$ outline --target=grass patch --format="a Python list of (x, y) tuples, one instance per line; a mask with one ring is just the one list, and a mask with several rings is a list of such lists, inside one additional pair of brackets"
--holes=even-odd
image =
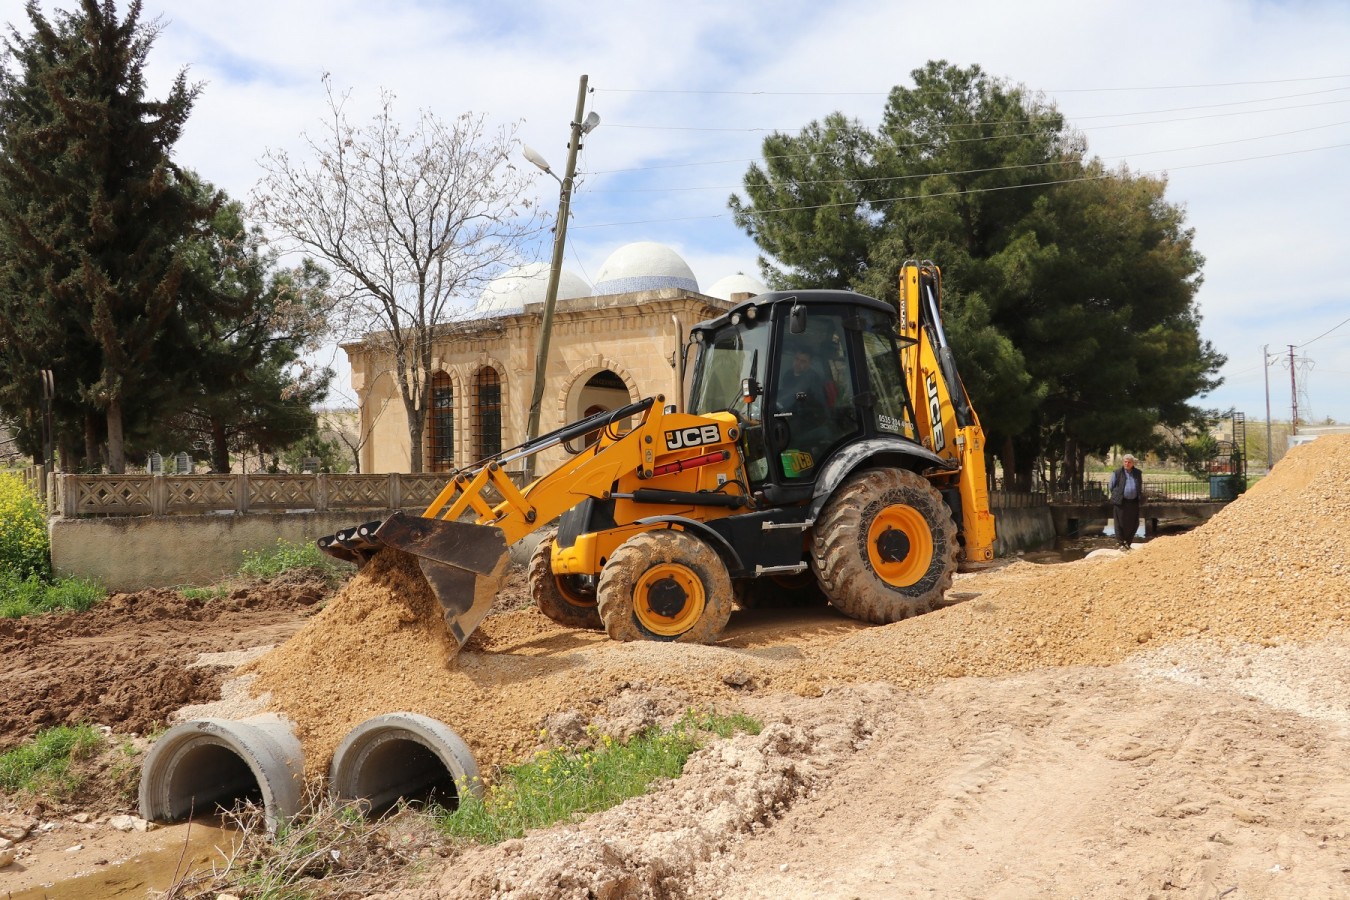
[(178, 590), (188, 600), (206, 601), (223, 599), (231, 593), (231, 589), (225, 585), (221, 584), (203, 587), (184, 586)]
[(292, 570), (306, 570), (315, 572), (323, 577), (330, 587), (336, 585), (351, 571), (351, 567), (321, 552), (312, 541), (298, 544), (279, 538), (275, 547), (265, 551), (244, 551), (244, 561), (239, 570), (239, 575), (267, 579), (275, 578)]
[[(359, 805), (337, 803), (324, 793), (310, 793), (306, 799), (307, 814), (280, 824), (274, 834), (268, 829), (263, 807), (248, 802), (224, 814), (238, 838), (226, 852), (224, 863), (183, 877), (161, 895), (162, 900), (206, 900), (227, 894), (265, 900), (308, 900), (319, 897), (363, 897), (388, 889), (400, 870), (425, 860), (433, 852), (428, 843), (405, 831), (397, 835), (387, 829), (390, 819), (376, 826), (366, 820)], [(436, 840), (439, 836), (418, 817), (416, 833)]]
[(12, 618), (56, 612), (85, 612), (106, 596), (106, 591), (95, 582), (83, 579), (60, 579), (52, 584), (33, 574), (21, 579), (14, 572), (0, 570), (0, 617)]
[(602, 811), (644, 793), (656, 779), (679, 777), (690, 755), (702, 745), (710, 734), (725, 738), (740, 730), (755, 735), (763, 728), (759, 722), (742, 715), (724, 716), (691, 710), (670, 729), (651, 728), (622, 744), (607, 735), (598, 735), (591, 749), (559, 748), (539, 752), (528, 762), (506, 769), (502, 779), (490, 786), (484, 797), (465, 796), (457, 809), (438, 817), (438, 825), (445, 834), (488, 844), (523, 836), (528, 829), (540, 828), (581, 815)]
[(80, 778), (72, 773), (72, 762), (93, 756), (104, 746), (104, 739), (91, 725), (59, 726), (41, 731), (34, 740), (16, 749), (0, 755), (0, 789), (8, 793), (22, 792), (66, 797), (75, 793), (81, 785)]

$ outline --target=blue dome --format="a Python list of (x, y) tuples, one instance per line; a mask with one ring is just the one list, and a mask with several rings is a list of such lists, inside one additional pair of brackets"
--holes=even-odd
[[(521, 313), (527, 303), (543, 303), (546, 299), (550, 267), (547, 263), (538, 262), (519, 266), (509, 270), (488, 284), (472, 314), (484, 317)], [(560, 273), (557, 296), (558, 300), (590, 296), (592, 291), (589, 285), (580, 277), (564, 269)]]
[(698, 284), (691, 269), (675, 251), (665, 245), (653, 242), (637, 242), (622, 246), (613, 252), (602, 266), (596, 277), (595, 290), (597, 294), (614, 294), (672, 288), (698, 293)]

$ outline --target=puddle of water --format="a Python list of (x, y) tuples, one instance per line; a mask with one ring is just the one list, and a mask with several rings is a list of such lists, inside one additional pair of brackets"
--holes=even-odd
[(168, 889), (174, 882), (193, 872), (209, 871), (213, 865), (220, 869), (239, 837), (238, 831), (220, 826), (218, 819), (171, 826), (163, 830), (167, 843), (161, 848), (111, 863), (87, 874), (21, 890), (0, 892), (6, 900), (137, 900)]

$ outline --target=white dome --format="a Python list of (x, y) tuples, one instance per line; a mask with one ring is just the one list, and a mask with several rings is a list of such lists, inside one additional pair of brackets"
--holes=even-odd
[[(477, 315), (486, 316), (523, 312), (526, 303), (543, 303), (546, 299), (550, 268), (547, 263), (537, 262), (516, 267), (509, 270), (489, 283), (484, 290), (474, 311)], [(570, 299), (592, 295), (592, 289), (582, 278), (565, 269), (560, 272), (557, 299)]]
[(625, 245), (614, 251), (601, 267), (596, 277), (596, 294), (616, 294), (673, 287), (694, 292), (698, 291), (697, 282), (691, 269), (675, 251), (665, 245), (653, 242), (638, 242)]
[(721, 278), (703, 293), (729, 302), (734, 294), (745, 293), (756, 295), (769, 292), (767, 286), (754, 277), (739, 273)]

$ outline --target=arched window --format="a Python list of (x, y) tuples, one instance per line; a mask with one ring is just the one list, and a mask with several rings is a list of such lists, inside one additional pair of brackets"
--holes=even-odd
[(477, 372), (474, 381), (474, 434), (476, 459), (481, 460), (500, 453), (502, 448), (501, 435), (501, 423), (502, 401), (500, 378), (496, 370), (490, 367), (484, 367)]
[(444, 372), (436, 372), (431, 379), (427, 429), (428, 439), (428, 472), (446, 472), (454, 468), (454, 432), (453, 387), (449, 375)]

